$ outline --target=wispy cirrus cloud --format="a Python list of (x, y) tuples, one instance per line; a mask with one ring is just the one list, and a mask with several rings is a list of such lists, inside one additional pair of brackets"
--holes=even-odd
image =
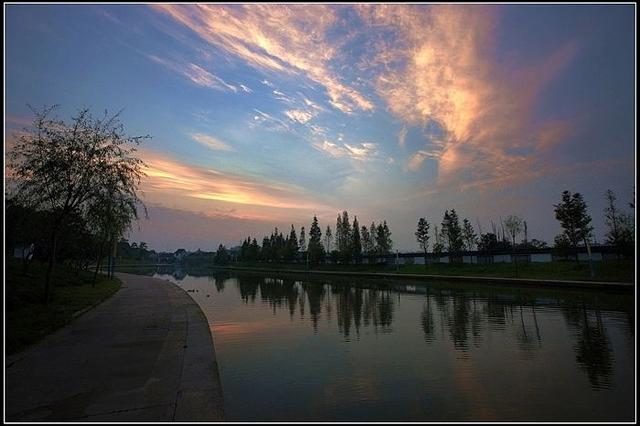
[(211, 5), (178, 5), (163, 4), (151, 6), (192, 30), (210, 44), (242, 59), (254, 68), (291, 74), (301, 74), (325, 88), (331, 106), (345, 113), (352, 113), (356, 111), (372, 111), (375, 105), (364, 95), (341, 80), (333, 68), (332, 62), (338, 58), (338, 50), (334, 44), (329, 41), (327, 33), (338, 20), (334, 9), (326, 5), (316, 5), (312, 7), (297, 5), (235, 5), (231, 6)]
[(189, 136), (195, 141), (202, 145), (214, 150), (231, 151), (233, 150), (231, 146), (226, 143), (221, 141), (218, 139), (212, 136), (200, 133), (190, 133)]
[(216, 90), (237, 92), (239, 88), (226, 82), (221, 78), (213, 74), (196, 64), (188, 62), (183, 64), (183, 63), (176, 62), (153, 55), (145, 55), (151, 60), (162, 65), (167, 68), (181, 75), (189, 80), (193, 83), (199, 86), (211, 88)]
[(249, 122), (249, 127), (253, 128), (257, 126), (260, 126), (270, 131), (283, 132), (294, 132), (287, 123), (272, 115), (268, 113), (262, 111), (258, 109), (253, 109), (254, 113), (251, 120)]
[(405, 148), (406, 138), (408, 130), (406, 125), (404, 125), (401, 129), (398, 134), (398, 144), (401, 148)]
[(364, 142), (359, 144), (353, 145), (345, 143), (336, 144), (326, 140), (319, 142), (313, 142), (312, 145), (315, 149), (335, 158), (346, 158), (359, 161), (364, 161), (374, 159), (378, 154), (378, 149), (377, 144), (369, 142)]
[(313, 112), (307, 110), (297, 109), (286, 110), (284, 114), (290, 119), (290, 120), (301, 124), (305, 124), (311, 120), (315, 115)]

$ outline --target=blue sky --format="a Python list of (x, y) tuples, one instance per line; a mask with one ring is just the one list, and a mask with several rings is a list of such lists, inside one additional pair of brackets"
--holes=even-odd
[(141, 153), (149, 168), (142, 188), (151, 214), (130, 235), (160, 250), (214, 248), (220, 243), (234, 245), (248, 234), (260, 237), (275, 227), (308, 226), (315, 213), (323, 226), (334, 226), (337, 213), (345, 208), (362, 223), (387, 219), (398, 249), (415, 250), (413, 234), (419, 216), (439, 224), (445, 209), (453, 208), (488, 231), (490, 221), (515, 213), (527, 219), (531, 237), (551, 242), (560, 229), (552, 210), (564, 189), (583, 193), (590, 208), (599, 241), (604, 237), (604, 190), (613, 189), (625, 207), (634, 191), (635, 151), (634, 5), (247, 5), (6, 5), (5, 10), (5, 150), (13, 137), (32, 117), (27, 103), (37, 107), (59, 103), (63, 119), (84, 106), (98, 112), (123, 110), (122, 120), (131, 135), (151, 134)]

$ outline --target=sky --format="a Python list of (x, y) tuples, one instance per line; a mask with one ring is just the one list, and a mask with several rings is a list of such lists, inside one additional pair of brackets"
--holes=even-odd
[(220, 244), (235, 246), (249, 235), (260, 240), (276, 226), (286, 234), (292, 225), (308, 229), (315, 214), (322, 228), (335, 227), (337, 213), (346, 210), (362, 224), (387, 220), (395, 247), (401, 251), (417, 250), (414, 234), (420, 216), (439, 226), (446, 209), (454, 209), (483, 232), (508, 215), (519, 215), (527, 221), (529, 237), (551, 242), (561, 228), (552, 211), (563, 190), (583, 193), (592, 217), (597, 241), (604, 241), (604, 191), (612, 189), (624, 211), (635, 194), (635, 5), (611, 5), (273, 4), (5, 5), (5, 154), (14, 138), (33, 118), (31, 106), (58, 105), (57, 115), (65, 120), (86, 106), (96, 113), (122, 110), (121, 119), (129, 135), (150, 135), (138, 152), (146, 164), (141, 190), (150, 218), (138, 221), (128, 237), (158, 250), (213, 250)]

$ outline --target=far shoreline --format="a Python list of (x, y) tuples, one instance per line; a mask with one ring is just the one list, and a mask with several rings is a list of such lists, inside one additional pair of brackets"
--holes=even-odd
[(276, 267), (256, 267), (212, 265), (187, 265), (165, 264), (147, 264), (129, 265), (116, 265), (117, 269), (124, 268), (181, 267), (185, 269), (204, 269), (208, 270), (271, 273), (277, 273), (303, 275), (312, 275), (346, 276), (385, 279), (406, 279), (414, 281), (418, 284), (425, 285), (429, 284), (424, 280), (444, 282), (454, 282), (510, 285), (567, 288), (590, 289), (610, 291), (633, 291), (635, 287), (635, 282), (585, 280), (571, 280), (547, 278), (526, 278), (483, 276), (409, 273), (393, 272), (349, 271), (313, 269), (296, 269)]

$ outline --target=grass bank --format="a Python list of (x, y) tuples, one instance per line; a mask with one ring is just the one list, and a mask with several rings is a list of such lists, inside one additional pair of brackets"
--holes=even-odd
[(71, 321), (75, 314), (104, 300), (116, 292), (121, 286), (120, 280), (107, 278), (103, 275), (99, 275), (94, 287), (93, 283), (93, 273), (89, 271), (77, 271), (60, 265), (54, 271), (52, 277), (53, 291), (50, 304), (46, 307), (42, 302), (44, 291), (44, 279), (47, 265), (35, 262), (31, 265), (26, 274), (23, 274), (21, 260), (9, 258), (6, 262), (5, 279), (6, 303), (6, 354), (15, 353), (38, 341), (48, 334), (58, 329)]
[[(382, 265), (319, 265), (310, 269), (316, 271), (357, 272), (380, 272), (406, 274), (417, 274), (447, 276), (489, 277), (500, 278), (519, 278), (557, 280), (592, 281), (620, 282), (633, 283), (635, 278), (635, 265), (632, 259), (614, 260), (603, 262), (594, 262), (594, 278), (590, 277), (589, 266), (587, 262), (564, 261), (542, 262), (533, 262), (526, 264), (518, 264), (517, 277), (515, 267), (513, 263), (475, 264), (451, 264), (445, 263), (425, 265), (400, 265), (399, 267)], [(275, 269), (306, 270), (305, 264), (265, 263), (254, 263), (242, 262), (227, 265), (231, 267), (245, 267), (267, 269)]]

